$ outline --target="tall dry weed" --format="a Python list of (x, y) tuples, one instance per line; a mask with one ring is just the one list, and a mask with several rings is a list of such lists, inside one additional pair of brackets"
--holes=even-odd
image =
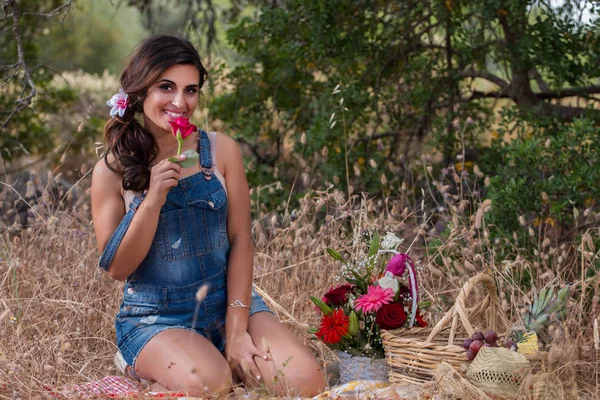
[[(417, 263), (422, 292), (431, 305), (426, 311), (426, 317), (433, 325), (449, 309), (468, 276), (484, 271), (495, 277), (503, 306), (512, 322), (519, 322), (534, 293), (549, 284), (559, 286), (569, 282), (572, 286), (567, 320), (549, 334), (553, 344), (564, 351), (549, 363), (563, 380), (566, 389), (582, 394), (597, 393), (598, 364), (593, 336), (593, 316), (597, 316), (600, 280), (572, 272), (581, 271), (598, 260), (598, 251), (585, 236), (580, 243), (556, 244), (541, 238), (536, 257), (528, 260), (507, 237), (503, 243), (493, 243), (485, 215), (494, 205), (481, 197), (479, 189), (486, 179), (474, 172), (467, 182), (462, 172), (448, 169), (445, 180), (432, 176), (430, 169), (423, 168), (423, 190), (402, 182), (387, 187), (390, 197), (375, 200), (364, 194), (349, 194), (331, 188), (306, 194), (295, 209), (287, 207), (267, 212), (255, 201), (253, 208), (259, 211), (252, 227), (256, 245), (254, 283), (283, 322), (308, 344), (324, 363), (333, 359), (330, 349), (311, 338), (306, 327), (316, 325), (320, 319), (308, 297), (322, 295), (328, 288), (341, 282), (341, 265), (326, 255), (328, 246), (359, 260), (363, 255), (371, 234), (391, 232), (405, 239), (400, 250), (408, 252)], [(81, 182), (79, 206), (40, 215), (29, 228), (4, 231), (0, 242), (0, 398), (33, 397), (44, 392), (44, 386), (56, 387), (64, 384), (79, 383), (117, 373), (112, 360), (116, 350), (113, 323), (120, 302), (121, 284), (110, 279), (97, 266), (98, 255), (90, 219), (87, 183)], [(473, 302), (483, 297), (483, 290), (475, 290)], [(505, 244), (503, 256), (497, 250), (499, 244)], [(529, 286), (521, 284), (525, 276), (530, 282)], [(597, 231), (590, 230), (589, 235), (598, 235)]]

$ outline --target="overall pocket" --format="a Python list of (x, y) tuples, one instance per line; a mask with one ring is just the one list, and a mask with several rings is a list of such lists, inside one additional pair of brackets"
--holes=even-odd
[(184, 208), (160, 214), (158, 227), (155, 239), (155, 246), (158, 256), (164, 261), (174, 261), (187, 259), (200, 255), (206, 254), (222, 246), (226, 241), (227, 197), (224, 188), (208, 193), (191, 193)]
[(135, 284), (127, 283), (124, 288), (122, 304), (119, 312), (118, 317), (122, 318), (135, 317), (141, 317), (158, 314), (160, 306), (159, 302), (154, 300), (157, 295), (153, 293), (149, 294), (139, 290)]
[(156, 323), (160, 315), (160, 302), (156, 300), (156, 296), (143, 291), (140, 291), (129, 283), (127, 283), (124, 289), (123, 298), (120, 309), (116, 317), (115, 324), (117, 343), (119, 344), (126, 340), (139, 327), (149, 325)]

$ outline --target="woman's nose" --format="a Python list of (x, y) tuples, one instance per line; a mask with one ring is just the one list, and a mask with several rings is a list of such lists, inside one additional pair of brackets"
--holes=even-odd
[(184, 107), (185, 103), (184, 96), (183, 92), (176, 92), (172, 100), (173, 105), (180, 109)]

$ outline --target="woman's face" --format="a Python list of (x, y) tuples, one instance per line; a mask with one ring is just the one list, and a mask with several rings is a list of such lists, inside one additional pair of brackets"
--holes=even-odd
[(161, 131), (171, 132), (171, 127), (168, 122), (174, 120), (179, 117), (190, 118), (198, 103), (199, 95), (199, 71), (194, 65), (174, 65), (163, 72), (152, 86), (148, 90), (143, 103), (143, 107), (145, 128), (150, 132), (154, 134), (160, 134)]

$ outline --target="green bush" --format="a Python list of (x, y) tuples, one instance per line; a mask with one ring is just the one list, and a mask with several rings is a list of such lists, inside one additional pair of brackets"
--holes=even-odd
[[(536, 233), (536, 237), (549, 237), (559, 242), (571, 239), (585, 227), (585, 210), (593, 206), (600, 193), (600, 171), (598, 164), (600, 157), (600, 131), (593, 121), (586, 119), (577, 119), (572, 124), (558, 123), (551, 119), (526, 119), (519, 116), (515, 109), (507, 109), (502, 112), (501, 123), (489, 149), (482, 153), (482, 169), (490, 177), (486, 195), (494, 202), (490, 214), (491, 230), (496, 236), (509, 237), (515, 232), (521, 241), (527, 236), (533, 237), (531, 229)], [(507, 140), (506, 135), (510, 135), (511, 139)]]

